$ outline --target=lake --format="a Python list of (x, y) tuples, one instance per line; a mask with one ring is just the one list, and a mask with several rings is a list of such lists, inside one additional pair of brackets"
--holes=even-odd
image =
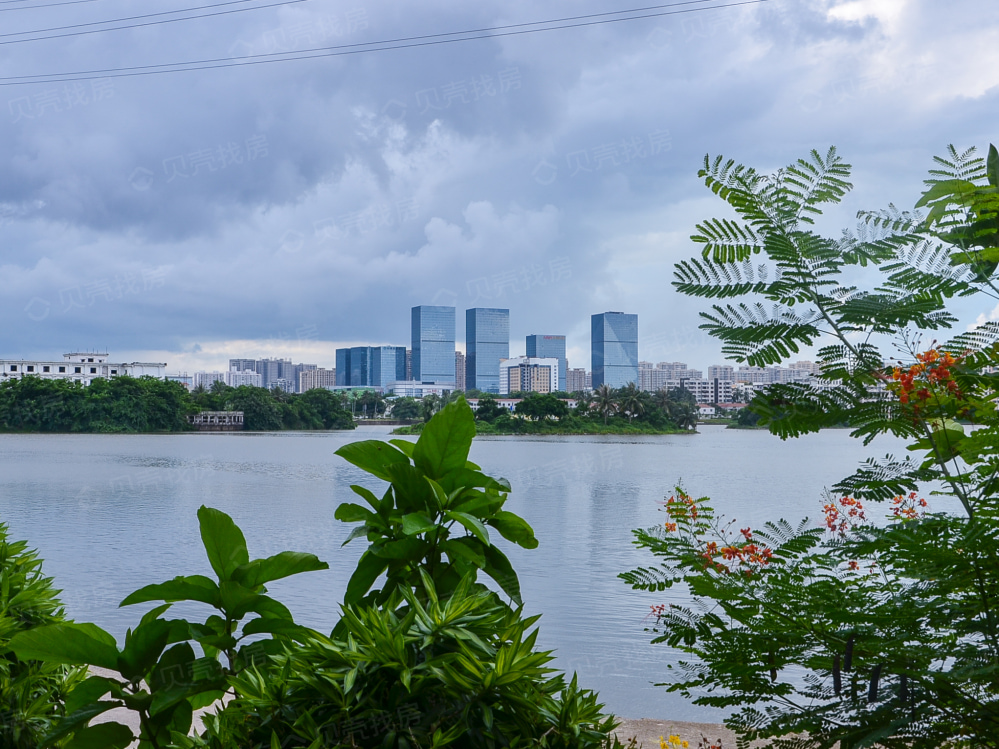
[[(0, 435), (0, 521), (10, 525), (12, 539), (27, 539), (40, 552), (72, 619), (95, 622), (119, 637), (141, 617), (144, 607), (117, 609), (117, 604), (132, 590), (182, 574), (212, 574), (201, 545), (195, 511), (203, 503), (231, 514), (246, 534), (251, 559), (287, 549), (312, 552), (330, 564), (330, 569), (274, 584), (270, 592), (289, 607), (301, 623), (326, 632), (334, 625), (346, 583), (364, 544), (363, 538), (340, 549), (351, 528), (332, 518), (337, 505), (354, 497), (348, 485), (362, 483), (381, 493), (381, 484), (333, 454), (340, 445), (360, 439), (388, 439), (390, 427), (366, 426), (349, 433), (294, 432), (155, 435)], [(694, 706), (653, 683), (665, 680), (678, 655), (663, 645), (650, 645), (646, 618), (651, 604), (670, 600), (667, 595), (633, 592), (616, 574), (653, 560), (633, 547), (631, 530), (663, 522), (658, 503), (680, 479), (693, 496), (710, 496), (716, 509), (738, 519), (740, 528), (773, 519), (821, 518), (822, 490), (851, 472), (864, 457), (902, 450), (895, 440), (885, 437), (866, 449), (845, 430), (829, 430), (785, 443), (765, 432), (702, 425), (700, 434), (651, 436), (482, 437), (475, 440), (470, 457), (488, 473), (510, 479), (513, 488), (507, 508), (527, 518), (541, 543), (537, 550), (507, 549), (520, 576), (527, 613), (542, 613), (540, 645), (556, 651), (558, 668), (578, 671), (582, 685), (599, 691), (609, 710), (620, 716), (700, 721), (719, 720), (721, 712)], [(195, 606), (181, 611), (195, 615), (206, 610)]]

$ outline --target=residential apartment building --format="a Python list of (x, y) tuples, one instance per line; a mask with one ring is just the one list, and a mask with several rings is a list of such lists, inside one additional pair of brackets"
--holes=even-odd
[(330, 389), (336, 386), (336, 369), (315, 368), (317, 369), (303, 371), (299, 373), (298, 391), (302, 393), (306, 392), (311, 389)]
[(587, 380), (587, 371), (583, 368), (577, 368), (573, 369), (567, 369), (567, 376), (566, 391), (572, 393), (585, 391), (588, 389)]
[(559, 361), (555, 358), (516, 357), (511, 359), (505, 359), (500, 364), (499, 394), (504, 395), (517, 391), (546, 393), (555, 392), (558, 388), (558, 371)]
[(568, 387), (567, 376), (566, 337), (562, 335), (542, 335), (534, 334), (526, 336), (526, 356), (533, 358), (554, 358), (559, 360), (559, 375), (558, 390), (566, 391)]
[(638, 315), (618, 312), (608, 312), (591, 316), (591, 359), (592, 385), (595, 390), (605, 383), (613, 388), (619, 388), (631, 383), (639, 384), (638, 357)]
[(461, 351), (455, 351), (455, 390), (462, 391), (466, 390), (466, 357)]

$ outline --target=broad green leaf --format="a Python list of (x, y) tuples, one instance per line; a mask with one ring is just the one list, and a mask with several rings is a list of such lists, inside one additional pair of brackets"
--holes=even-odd
[(342, 503), (337, 508), (334, 514), (334, 518), (343, 522), (366, 522), (375, 516), (373, 512), (355, 503)]
[(275, 599), (265, 595), (259, 595), (251, 604), (243, 615), (251, 612), (256, 613), (266, 618), (281, 619), (291, 621), (293, 617), (290, 611), (286, 606)]
[(118, 651), (113, 637), (93, 624), (60, 623), (31, 629), (20, 632), (10, 640), (9, 647), (21, 659), (31, 659), (71, 665), (91, 665), (116, 670), (118, 665)]
[(67, 700), (67, 714), (40, 742), (40, 746), (47, 746), (83, 726), (93, 718), (110, 710), (122, 706), (122, 702), (114, 701), (106, 701), (96, 702), (92, 701), (81, 703), (70, 712)]
[(126, 635), (126, 641), (118, 660), (118, 669), (124, 678), (130, 681), (141, 679), (157, 660), (168, 643), (172, 626), (171, 622), (159, 618), (142, 624)]
[(111, 680), (98, 676), (92, 676), (74, 687), (72, 691), (66, 696), (65, 707), (66, 714), (70, 715), (85, 706), (97, 701), (111, 690)]
[(386, 559), (418, 561), (422, 559), (429, 543), (417, 537), (407, 537), (371, 547), (371, 551), (381, 557)]
[(418, 468), (407, 463), (392, 466), (388, 471), (391, 478), (396, 504), (396, 509), (400, 512), (406, 514), (413, 512), (435, 512), (437, 508), (437, 499), (423, 472)]
[(506, 511), (499, 511), (486, 521), (488, 525), (496, 528), (503, 537), (527, 549), (537, 548), (538, 542), (534, 535), (532, 527), (522, 518), (514, 513)]
[(343, 601), (347, 605), (356, 604), (366, 595), (377, 578), (384, 572), (388, 565), (388, 560), (373, 554), (370, 550), (364, 552), (358, 562), (354, 572), (349, 580)]
[(312, 554), (299, 552), (285, 551), (264, 559), (256, 560), (235, 570), (232, 575), (233, 580), (242, 584), (249, 588), (255, 588), (266, 583), (304, 572), (330, 569), (328, 563), (322, 561)]
[(434, 530), (437, 526), (425, 513), (418, 512), (406, 514), (402, 518), (402, 530), (405, 535), (414, 535)]
[(409, 464), (409, 459), (405, 453), (385, 442), (372, 440), (349, 443), (334, 452), (349, 462), (382, 480), (391, 481), (387, 469), (392, 465), (402, 463)]
[(135, 738), (131, 729), (124, 725), (116, 722), (108, 722), (86, 727), (76, 732), (72, 740), (66, 745), (66, 749), (125, 749)]
[(467, 513), (456, 511), (447, 511), (445, 516), (459, 523), (479, 539), (484, 545), (489, 546), (490, 544), (489, 534), (484, 524), (477, 518)]
[(155, 691), (170, 689), (181, 686), (190, 686), (193, 682), (193, 664), (195, 660), (195, 653), (190, 644), (185, 642), (170, 648), (163, 654), (150, 675), (149, 684), (150, 688)]
[(372, 527), (366, 524), (364, 525), (353, 528), (345, 541), (341, 544), (341, 548), (353, 540), (359, 537), (366, 536)]
[[(447, 475), (464, 469), (471, 444), (476, 432), (473, 412), (463, 397), (442, 408), (427, 424), (420, 435), (413, 452), (414, 463), (426, 476), (440, 481)], [(444, 485), (448, 489), (454, 488)]]
[(118, 606), (123, 606), (152, 601), (163, 601), (172, 602), (189, 600), (202, 602), (218, 608), (220, 602), (218, 585), (208, 577), (199, 575), (180, 576), (163, 583), (148, 585), (130, 594)]
[(398, 439), (392, 439), (388, 442), (395, 446), (409, 457), (412, 458), (415, 447), (415, 443), (411, 441)]
[(519, 580), (508, 558), (495, 546), (488, 546), (483, 549), (487, 564), (484, 568), (484, 572), (490, 576), (512, 600), (517, 606), (522, 604)]
[(987, 159), (987, 176), (990, 186), (994, 188), (999, 188), (999, 151), (994, 144), (990, 144)]
[(379, 511), (380, 503), (376, 496), (368, 489), (362, 486), (356, 485), (351, 485), (350, 489), (367, 501), (376, 512)]
[(245, 624), (242, 631), (244, 635), (259, 634), (264, 633), (285, 635), (298, 639), (306, 636), (311, 633), (309, 629), (286, 619), (271, 617), (261, 617), (253, 619)]
[(202, 539), (211, 565), (221, 581), (229, 580), (232, 572), (237, 568), (250, 562), (245, 539), (241, 531), (230, 516), (218, 510), (202, 506), (198, 511)]
[(458, 558), (463, 559), (471, 563), (478, 568), (483, 568), (486, 562), (482, 543), (474, 536), (451, 538), (441, 544), (441, 548), (452, 558)]

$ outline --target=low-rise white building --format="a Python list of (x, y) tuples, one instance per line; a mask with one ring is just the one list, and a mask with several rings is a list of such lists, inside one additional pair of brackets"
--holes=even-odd
[[(387, 388), (388, 392), (400, 397), (410, 397), (418, 399), (430, 394), (441, 395), (446, 392), (451, 392), (455, 390), (455, 385), (452, 383), (425, 383), (418, 381), (407, 380), (409, 381), (394, 381), (389, 383)], [(371, 390), (380, 390), (380, 388), (363, 388)]]
[(0, 360), (0, 379), (19, 378), (34, 376), (44, 379), (60, 379), (80, 382), (84, 385), (88, 385), (97, 378), (112, 379), (119, 376), (141, 377), (146, 375), (164, 380), (166, 363), (137, 362), (125, 363), (110, 362), (108, 353), (73, 352), (64, 354), (62, 361), (26, 360), (22, 359)]

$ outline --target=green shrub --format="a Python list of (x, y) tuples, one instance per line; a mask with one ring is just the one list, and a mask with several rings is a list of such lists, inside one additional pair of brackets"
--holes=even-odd
[(82, 671), (30, 658), (19, 658), (9, 647), (10, 639), (20, 633), (64, 620), (64, 615), (51, 579), (42, 575), (42, 562), (35, 552), (28, 550), (26, 541), (10, 542), (8, 527), (0, 523), (0, 746), (19, 749), (38, 746), (40, 739), (63, 714), (63, 704), (66, 693), (82, 676)]
[[(18, 633), (9, 646), (18, 657), (58, 664), (100, 666), (118, 675), (93, 676), (74, 686), (63, 701), (66, 717), (47, 732), (43, 745), (69, 739), (72, 747), (125, 747), (138, 737), (140, 748), (373, 747), (408, 749), (449, 745), (487, 749), (526, 746), (581, 749), (618, 744), (611, 736), (614, 720), (602, 714), (596, 695), (550, 669), (551, 653), (536, 650), (536, 617), (522, 617), (518, 577), (504, 553), (493, 544), (492, 532), (527, 549), (538, 546), (530, 525), (504, 508), (510, 484), (488, 476), (466, 458), (476, 429), (471, 410), (462, 398), (446, 406), (426, 424), (418, 441), (360, 442), (344, 446), (336, 453), (389, 485), (380, 499), (363, 486), (351, 487), (367, 506), (345, 502), (335, 512), (339, 520), (360, 524), (347, 540), (364, 537), (368, 543), (347, 586), (342, 617), (329, 637), (295, 624), (288, 609), (266, 594), (266, 582), (328, 566), (309, 554), (286, 552), (251, 562), (243, 534), (228, 515), (203, 506), (198, 513), (203, 543), (216, 580), (193, 574), (143, 588), (127, 597), (121, 605), (164, 601), (145, 615), (120, 648), (109, 634), (91, 624), (51, 623)], [(204, 622), (162, 618), (175, 601), (198, 601), (214, 609)], [(92, 718), (118, 706), (139, 713), (140, 736), (118, 722), (92, 724)], [(201, 736), (190, 736), (194, 710), (215, 704)], [(504, 593), (507, 600), (477, 580), (480, 571)]]

